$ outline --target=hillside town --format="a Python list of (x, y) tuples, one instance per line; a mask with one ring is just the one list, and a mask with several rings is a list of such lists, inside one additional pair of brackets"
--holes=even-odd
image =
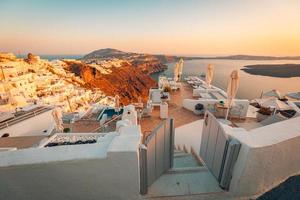
[[(50, 61), (42, 59), (29, 53), (27, 58), (17, 58), (13, 54), (7, 53), (2, 53), (0, 56), (0, 65), (1, 71), (0, 75), (1, 79), (0, 88), (0, 111), (13, 111), (34, 105), (43, 105), (62, 106), (64, 111), (67, 112), (83, 111), (88, 109), (90, 103), (99, 103), (109, 105), (112, 103), (111, 97), (105, 95), (101, 90), (97, 89), (88, 88), (82, 79), (66, 69), (67, 65), (66, 62), (79, 62), (81, 61), (69, 60), (56, 60)], [(106, 64), (104, 68), (97, 66), (94, 67), (102, 73), (110, 73), (108, 64)], [(114, 62), (114, 65), (118, 65), (118, 62)]]

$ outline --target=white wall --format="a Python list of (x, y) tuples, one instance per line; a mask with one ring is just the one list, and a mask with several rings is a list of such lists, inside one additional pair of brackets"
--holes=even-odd
[(141, 130), (139, 125), (132, 125), (130, 126), (125, 126), (120, 128), (119, 132), (120, 132), (118, 136), (114, 138), (114, 139), (109, 147), (109, 152), (135, 152), (137, 151), (141, 136)]
[[(72, 145), (67, 145), (51, 147), (42, 147), (50, 141), (51, 143), (51, 137), (48, 141), (44, 141), (39, 148), (29, 148), (25, 149), (8, 151), (4, 151), (0, 152), (0, 167), (7, 166), (42, 163), (57, 161), (75, 160), (76, 159), (106, 158), (108, 152), (132, 152), (136, 153), (140, 138), (141, 131), (140, 130), (140, 126), (128, 126), (122, 128), (119, 133), (114, 132), (106, 133), (104, 137), (99, 137), (96, 143), (92, 144)], [(70, 137), (73, 135), (90, 135), (88, 134), (95, 135), (94, 133), (69, 133)], [(60, 135), (66, 135), (64, 134), (57, 134)], [(53, 139), (56, 135), (52, 136)]]
[[(213, 112), (214, 108), (214, 105), (222, 100), (223, 100), (225, 103), (226, 99), (218, 99), (220, 100), (212, 99), (184, 99), (183, 102), (183, 107), (191, 111), (194, 111), (195, 109), (195, 105), (199, 103), (200, 103), (204, 106), (205, 110), (208, 110)], [(247, 115), (247, 113), (249, 105), (249, 101), (245, 99), (236, 99), (235, 98), (234, 103), (230, 110), (230, 114), (231, 116), (245, 118)], [(241, 109), (240, 107), (241, 105)]]
[[(225, 124), (222, 124), (226, 133), (240, 141), (242, 145), (239, 154), (237, 161), (234, 166), (233, 175), (229, 191), (232, 196), (237, 197), (247, 197), (260, 195), (276, 186), (291, 176), (300, 174), (300, 117), (298, 117), (251, 130), (250, 132), (242, 128), (233, 128)], [(198, 120), (175, 129), (175, 145), (184, 145), (188, 148), (193, 147), (197, 153), (200, 147), (201, 141), (203, 120)]]
[(43, 163), (57, 161), (61, 161), (79, 159), (104, 158), (106, 157), (108, 147), (115, 136), (115, 132), (110, 134), (107, 134), (106, 139), (99, 142), (93, 144), (71, 145), (58, 146), (54, 147), (40, 148), (30, 148), (12, 151), (0, 152), (0, 167), (7, 166), (30, 164)]
[(227, 133), (238, 139), (242, 144), (238, 159), (234, 167), (233, 176), (230, 187), (230, 192), (236, 196), (252, 196), (261, 194), (271, 189), (288, 178), (289, 177), (300, 173), (300, 117), (292, 119), (248, 131), (232, 131), (232, 128), (226, 128)]
[(181, 147), (185, 146), (189, 152), (191, 148), (192, 147), (199, 155), (201, 142), (203, 123), (203, 119), (190, 123), (176, 128), (175, 129), (175, 146), (176, 146), (180, 145)]
[(183, 102), (183, 107), (191, 111), (194, 111), (195, 109), (195, 105), (199, 103), (203, 104), (204, 108), (207, 109), (208, 109), (209, 106), (214, 107), (214, 104), (218, 103), (221, 100), (209, 99), (203, 99), (199, 100), (195, 99), (184, 99)]
[(227, 94), (222, 90), (213, 86), (213, 88), (209, 89), (201, 88), (193, 89), (193, 95), (194, 97), (198, 97), (201, 96), (201, 93), (213, 92), (217, 91), (222, 92), (223, 95), (227, 96)]
[[(9, 133), (11, 137), (20, 136), (26, 136), (45, 135), (49, 135), (54, 127), (54, 121), (51, 112), (53, 111), (51, 110), (46, 112), (45, 112), (36, 116), (20, 122), (9, 127), (4, 129), (0, 130), (0, 136), (4, 134), (5, 133)], [(47, 129), (47, 133), (42, 132)]]

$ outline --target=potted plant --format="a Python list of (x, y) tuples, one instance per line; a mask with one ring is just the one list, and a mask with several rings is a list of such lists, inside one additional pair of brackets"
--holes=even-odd
[(204, 114), (204, 108), (203, 104), (199, 103), (195, 105), (194, 114), (199, 115)]
[(68, 133), (72, 130), (69, 128), (64, 128), (63, 131), (64, 133)]
[(161, 97), (162, 102), (166, 102), (168, 98), (168, 93), (164, 92), (162, 92)]
[(171, 91), (171, 87), (169, 86), (165, 86), (163, 90), (163, 92), (168, 93)]
[(161, 99), (163, 102), (167, 101), (169, 97), (169, 93), (171, 90), (172, 89), (168, 86), (165, 86), (163, 89), (162, 93), (161, 94)]

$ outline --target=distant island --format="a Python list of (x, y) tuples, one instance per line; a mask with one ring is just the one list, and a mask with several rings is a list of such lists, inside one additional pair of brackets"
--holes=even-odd
[[(102, 49), (96, 50), (82, 57), (81, 61), (87, 64), (92, 64), (94, 63), (99, 64), (105, 60), (108, 61), (112, 61), (116, 59), (126, 61), (130, 63), (134, 67), (138, 69), (145, 74), (151, 74), (157, 72), (163, 71), (167, 69), (167, 63), (177, 62), (181, 57), (185, 60), (208, 59), (240, 60), (300, 60), (300, 56), (286, 56), (282, 57), (268, 56), (242, 55), (235, 55), (216, 57), (200, 57), (196, 56), (192, 57), (186, 56), (178, 56), (158, 54), (150, 54), (140, 53), (126, 52), (119, 50), (111, 48)], [(261, 64), (257, 65), (251, 65), (245, 66), (242, 70), (249, 74), (266, 76), (287, 78), (292, 77), (300, 77), (300, 64)]]
[(245, 72), (253, 75), (257, 75), (266, 76), (283, 78), (300, 77), (300, 64), (260, 64), (256, 65), (250, 65), (244, 66), (244, 68), (240, 70), (246, 71)]
[(274, 56), (267, 56), (245, 55), (240, 55), (218, 56), (212, 57), (190, 56), (179, 56), (159, 54), (147, 54), (127, 52), (111, 48), (104, 48), (106, 49), (102, 49), (96, 50), (86, 55), (81, 59), (84, 60), (95, 60), (99, 59), (103, 60), (104, 59), (110, 60), (114, 58), (121, 59), (131, 60), (135, 60), (135, 62), (139, 62), (152, 61), (159, 62), (162, 64), (164, 64), (177, 61), (181, 58), (185, 60), (204, 59), (213, 59), (236, 60), (300, 60), (300, 56), (280, 56), (282, 57)]

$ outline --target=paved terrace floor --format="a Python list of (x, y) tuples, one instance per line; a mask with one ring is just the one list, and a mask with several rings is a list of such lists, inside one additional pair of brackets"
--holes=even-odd
[(0, 138), (0, 148), (15, 148), (20, 149), (29, 148), (35, 145), (37, 145), (44, 139), (48, 137), (46, 136), (22, 136), (18, 137), (8, 137)]
[(69, 124), (63, 124), (64, 128), (70, 128), (72, 133), (85, 133), (94, 132), (98, 127), (99, 129), (99, 121), (92, 119), (85, 119), (81, 120), (75, 122), (77, 123)]
[[(203, 118), (203, 115), (199, 116), (196, 115), (192, 112), (182, 107), (182, 103), (184, 99), (196, 99), (192, 95), (193, 89), (190, 85), (185, 82), (181, 82), (182, 86), (179, 90), (173, 91), (170, 92), (171, 100), (167, 103), (169, 104), (168, 111), (169, 117), (174, 118), (175, 128), (179, 127), (181, 126)], [(95, 116), (87, 115), (87, 116), (73, 124), (64, 124), (64, 128), (70, 128), (71, 132), (78, 133), (84, 133), (93, 132), (97, 129), (99, 133), (99, 122)], [(147, 135), (156, 127), (157, 127), (162, 120), (160, 117), (160, 110), (159, 106), (155, 106), (152, 113), (150, 117), (142, 118), (140, 122), (141, 128), (143, 133)], [(241, 127), (246, 128), (241, 125), (247, 126), (250, 123), (257, 123), (255, 119), (251, 118), (243, 119), (236, 119), (232, 118), (234, 119), (229, 119), (233, 122), (232, 126), (237, 127)], [(105, 129), (104, 131), (111, 131), (115, 130), (115, 123), (111, 123), (112, 126)]]
[[(182, 103), (183, 99), (189, 99), (193, 98), (192, 93), (192, 87), (183, 81), (180, 90), (170, 92), (171, 100), (168, 102), (169, 106), (169, 117), (174, 118), (175, 122), (175, 128), (183, 125), (203, 118), (203, 116), (197, 116), (192, 112), (182, 107)], [(64, 124), (64, 128), (70, 128), (72, 132), (91, 132), (99, 128), (99, 121), (92, 119), (84, 119), (72, 124)], [(162, 120), (160, 117), (160, 110), (159, 106), (155, 106), (151, 115), (151, 117), (143, 118), (140, 123), (143, 133), (148, 133), (154, 129)]]
[[(204, 117), (202, 116), (198, 116), (196, 115), (192, 112), (182, 107), (182, 103), (183, 99), (191, 99), (193, 98), (192, 93), (192, 87), (187, 84), (188, 83), (182, 82), (182, 86), (181, 86), (180, 90), (170, 92), (171, 100), (168, 102), (169, 106), (169, 117), (170, 117), (174, 118), (174, 122), (175, 128), (183, 125), (200, 119)], [(151, 131), (157, 126), (158, 126), (162, 119), (160, 119), (160, 110), (159, 106), (156, 106), (151, 114), (151, 117), (145, 118), (142, 119), (140, 125), (141, 123), (141, 128), (143, 133), (147, 134)]]

